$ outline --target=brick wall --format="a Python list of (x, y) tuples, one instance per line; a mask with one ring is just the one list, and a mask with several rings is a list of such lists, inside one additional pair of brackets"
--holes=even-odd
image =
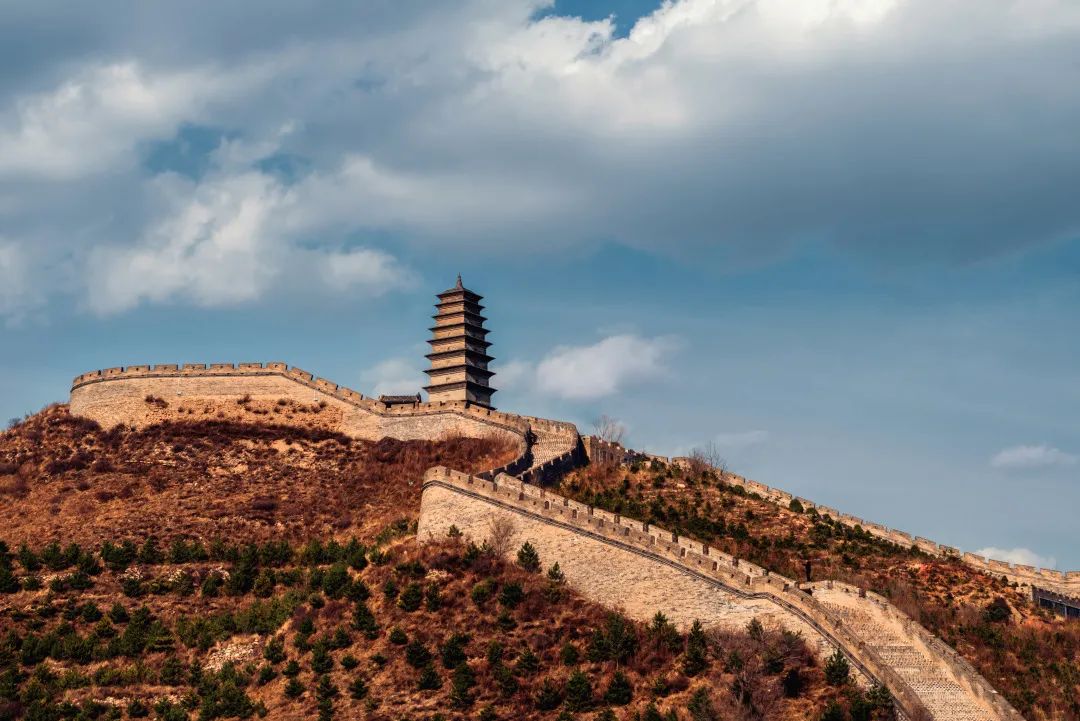
[[(71, 413), (93, 419), (106, 428), (121, 424), (139, 427), (167, 420), (213, 418), (254, 421), (260, 418), (240, 401), (249, 397), (254, 408), (274, 407), (280, 399), (295, 407), (319, 407), (318, 413), (271, 413), (260, 420), (288, 425), (317, 426), (363, 439), (396, 438), (403, 440), (434, 439), (454, 434), (475, 437), (494, 435), (510, 438), (525, 452), (530, 423), (519, 417), (461, 403), (429, 403), (406, 407), (389, 407), (362, 394), (283, 363), (245, 363), (239, 364), (209, 364), (138, 366), (108, 369), (80, 375), (74, 380), (70, 400)], [(147, 403), (148, 397), (165, 402)]]
[[(787, 579), (662, 529), (591, 508), (504, 475), (492, 481), (439, 468), (426, 473), (418, 533), (421, 540), (445, 536), (452, 525), (476, 541), (489, 537), (493, 518), (508, 519), (514, 528), (511, 553), (526, 540), (536, 547), (545, 565), (558, 561), (570, 584), (585, 596), (645, 621), (659, 609), (683, 628), (696, 619), (713, 626), (742, 627), (752, 618), (801, 632), (822, 655), (839, 645), (864, 677), (877, 679), (887, 686), (907, 718), (924, 718), (925, 708), (915, 691), (840, 619)], [(969, 687), (992, 693), (985, 679), (944, 657), (939, 662), (966, 675)], [(996, 718), (1018, 719), (1005, 705)], [(890, 612), (904, 615), (893, 607)]]

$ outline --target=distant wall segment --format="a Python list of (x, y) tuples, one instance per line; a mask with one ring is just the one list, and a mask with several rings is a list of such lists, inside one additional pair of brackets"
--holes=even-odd
[[(209, 418), (252, 421), (260, 418), (263, 422), (320, 427), (361, 439), (432, 440), (453, 435), (472, 437), (502, 436), (516, 443), (520, 451), (519, 461), (529, 453), (529, 439), (536, 435), (529, 419), (461, 402), (427, 403), (388, 406), (362, 394), (283, 363), (200, 364), (128, 366), (84, 373), (73, 380), (69, 405), (73, 414), (93, 419), (107, 428), (122, 424), (140, 427), (168, 420), (190, 420)], [(573, 425), (547, 422), (560, 428)]]
[(1080, 571), (1060, 571), (1019, 564), (1012, 564), (961, 551), (955, 548), (857, 517), (748, 479), (733, 475), (725, 477), (725, 481), (785, 507), (789, 506), (792, 500), (797, 500), (806, 511), (812, 510), (852, 528), (859, 527), (875, 537), (909, 548), (913, 546), (930, 555), (958, 559), (974, 569), (1024, 585), (1057, 590), (1068, 595), (1080, 597)]
[[(787, 507), (796, 499), (806, 512), (812, 510), (852, 528), (859, 527), (875, 537), (907, 548), (914, 547), (930, 555), (958, 559), (974, 569), (1023, 585), (1050, 590), (1072, 598), (1080, 599), (1080, 571), (1062, 571), (1000, 561), (974, 554), (857, 517), (770, 486), (733, 474), (724, 474), (724, 482), (741, 487), (749, 493), (753, 493), (770, 502)], [(684, 466), (689, 463), (689, 459), (677, 457), (671, 458), (646, 454), (642, 454), (643, 459)]]

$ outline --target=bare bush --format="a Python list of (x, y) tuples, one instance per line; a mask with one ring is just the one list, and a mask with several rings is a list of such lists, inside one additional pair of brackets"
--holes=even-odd
[(733, 676), (731, 691), (737, 706), (737, 718), (749, 721), (766, 721), (780, 717), (783, 706), (783, 695), (777, 675), (786, 667), (804, 668), (812, 663), (810, 652), (799, 635), (765, 628), (755, 620), (748, 625), (746, 632), (715, 630), (710, 636), (711, 645), (727, 657), (729, 669)]
[(593, 422), (593, 430), (595, 436), (604, 441), (612, 443), (621, 443), (625, 433), (625, 427), (619, 420), (605, 414), (602, 415)]
[(513, 538), (516, 532), (516, 527), (512, 519), (504, 516), (493, 516), (489, 522), (489, 527), (488, 544), (496, 555), (500, 557), (504, 556), (511, 550), (513, 542)]
[(726, 471), (726, 463), (717, 445), (712, 441), (703, 446), (692, 449), (689, 459), (689, 470), (694, 475), (703, 475), (709, 472), (714, 472), (722, 476)]

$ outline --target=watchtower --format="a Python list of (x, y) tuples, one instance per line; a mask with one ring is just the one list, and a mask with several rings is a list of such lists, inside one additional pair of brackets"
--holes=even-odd
[(431, 402), (446, 401), (464, 401), (491, 408), (491, 396), (495, 391), (488, 383), (494, 374), (487, 366), (494, 359), (487, 352), (491, 344), (486, 340), (487, 330), (482, 326), (487, 319), (480, 314), (484, 307), (480, 304), (481, 296), (463, 287), (460, 274), (454, 287), (438, 294), (434, 326), (428, 330), (432, 331), (431, 351), (426, 357), (431, 361), (431, 368), (427, 372), (431, 384), (425, 387)]

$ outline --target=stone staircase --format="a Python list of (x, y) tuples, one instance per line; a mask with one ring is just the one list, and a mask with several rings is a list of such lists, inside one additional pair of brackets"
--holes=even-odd
[(914, 628), (915, 624), (894, 612), (890, 612), (890, 606), (873, 598), (861, 597), (855, 589), (826, 583), (813, 585), (813, 597), (835, 615), (885, 663), (904, 679), (935, 719), (942, 721), (992, 721), (1021, 718), (976, 674), (969, 676), (963, 668), (957, 669), (954, 660), (942, 655), (925, 643), (924, 630)]
[(569, 438), (563, 433), (557, 433), (544, 429), (533, 430), (537, 438), (532, 447), (533, 460), (532, 467), (539, 467), (573, 449), (575, 440)]

